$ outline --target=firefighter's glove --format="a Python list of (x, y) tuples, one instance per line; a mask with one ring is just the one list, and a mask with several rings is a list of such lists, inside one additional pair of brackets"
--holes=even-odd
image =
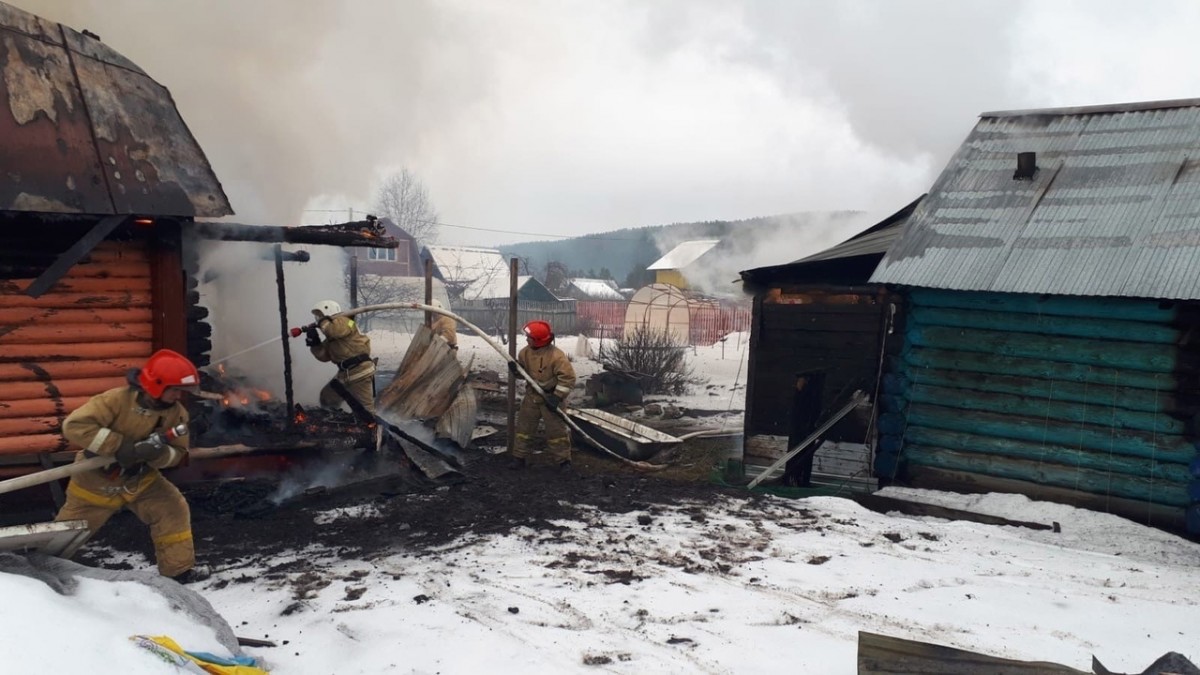
[(126, 441), (121, 444), (115, 455), (117, 462), (122, 468), (127, 469), (159, 459), (166, 453), (166, 447), (151, 440), (146, 439), (133, 443)]
[(544, 396), (547, 407), (552, 410), (557, 409), (561, 403), (561, 399), (553, 393), (548, 393)]
[(321, 338), (317, 328), (314, 326), (309, 326), (305, 328), (306, 341), (305, 342), (306, 346), (311, 347), (315, 347), (321, 345)]
[(507, 366), (510, 373), (515, 377), (520, 377), (520, 376), (516, 362), (511, 360), (507, 362)]

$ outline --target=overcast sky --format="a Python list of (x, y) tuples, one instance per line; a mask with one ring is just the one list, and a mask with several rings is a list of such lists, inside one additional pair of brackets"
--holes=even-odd
[(523, 234), (445, 227), (442, 243), (485, 245), (667, 223), (840, 209), (892, 212), (926, 190), (981, 111), (1200, 96), (1200, 4), (1193, 0), (1060, 2), (900, 0), (804, 2), (800, 0), (445, 0), (6, 0), (52, 20), (91, 30), (168, 87), (222, 182), (240, 221), (271, 224), (343, 220), (342, 209), (368, 207), (374, 182), (387, 171), (406, 165), (426, 183), (443, 223)]

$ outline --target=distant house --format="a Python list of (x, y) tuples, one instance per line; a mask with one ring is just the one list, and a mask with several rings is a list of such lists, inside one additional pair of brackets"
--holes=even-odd
[(621, 293), (615, 281), (607, 279), (579, 278), (570, 278), (567, 283), (565, 288), (559, 295), (583, 301), (596, 302), (611, 301), (624, 302), (625, 298)]
[(518, 276), (517, 282), (518, 286), (518, 298), (523, 301), (547, 303), (559, 303), (562, 299), (552, 292), (540, 281), (534, 277), (529, 275)]
[(421, 254), (422, 259), (429, 258), (433, 259), (433, 275), (445, 284), (451, 300), (476, 301), (510, 297), (510, 264), (498, 250), (482, 248), (432, 245), (424, 248)]
[(666, 254), (646, 268), (650, 271), (654, 271), (656, 284), (669, 284), (681, 289), (688, 289), (687, 270), (698, 262), (707, 254), (719, 245), (720, 240), (713, 239), (687, 241), (679, 244)]
[(579, 330), (594, 336), (609, 337), (620, 336), (627, 299), (620, 292), (616, 282), (608, 279), (578, 278), (570, 278), (558, 295), (575, 300), (575, 314)]
[(984, 113), (870, 278), (872, 284), (886, 284), (902, 302), (894, 332), (900, 339), (888, 346), (880, 400), (878, 474), (913, 485), (964, 491), (1006, 491), (1103, 510), (1150, 523), (1200, 532), (1200, 459), (1197, 454), (1200, 373), (1200, 99), (1086, 107)]
[(398, 248), (353, 248), (348, 250), (349, 254), (357, 257), (357, 267), (359, 274), (369, 274), (390, 277), (424, 277), (423, 263), (420, 254), (420, 247), (414, 238), (388, 218), (382, 218), (379, 222), (383, 225), (387, 234), (395, 238), (399, 243)]

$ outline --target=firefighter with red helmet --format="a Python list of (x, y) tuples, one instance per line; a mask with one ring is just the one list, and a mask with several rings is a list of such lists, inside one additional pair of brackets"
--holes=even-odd
[[(337, 375), (320, 390), (319, 399), (322, 406), (335, 409), (340, 407), (346, 394), (352, 396), (365, 410), (373, 415), (375, 411), (374, 377), (377, 365), (371, 356), (370, 338), (361, 333), (352, 317), (341, 315), (340, 305), (332, 300), (325, 300), (317, 303), (312, 310), (316, 322), (306, 328), (306, 345), (318, 361), (335, 363), (338, 367)], [(321, 340), (321, 333), (325, 335), (325, 341)]]
[(103, 468), (81, 472), (71, 477), (66, 489), (66, 501), (54, 520), (85, 520), (93, 534), (111, 517), (125, 507), (150, 527), (159, 573), (186, 583), (203, 575), (195, 570), (195, 557), (189, 506), (180, 491), (161, 474), (159, 470), (179, 465), (187, 456), (190, 438), (185, 434), (162, 442), (165, 431), (188, 422), (188, 414), (181, 401), (184, 391), (198, 391), (199, 374), (194, 364), (181, 354), (164, 348), (150, 356), (141, 368), (128, 372), (128, 384), (96, 395), (65, 418), (61, 431), (67, 440), (83, 448), (75, 457), (76, 463), (95, 456), (114, 457), (115, 463)]
[[(518, 352), (517, 361), (546, 394), (544, 398), (529, 389), (523, 398), (515, 421), (515, 441), (511, 465), (513, 469), (525, 467), (532, 450), (532, 442), (540, 420), (544, 423), (548, 455), (563, 468), (569, 467), (571, 459), (571, 441), (567, 425), (555, 410), (570, 393), (576, 383), (576, 375), (565, 353), (553, 344), (554, 335), (549, 322), (534, 320), (526, 324), (523, 330), (528, 344)], [(515, 367), (510, 361), (509, 368), (515, 371)]]

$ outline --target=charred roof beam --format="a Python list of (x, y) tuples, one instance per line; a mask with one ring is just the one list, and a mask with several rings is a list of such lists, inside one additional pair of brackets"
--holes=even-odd
[(348, 247), (397, 248), (400, 244), (394, 237), (388, 236), (382, 224), (377, 219), (371, 218), (367, 220), (320, 226), (259, 226), (234, 223), (210, 222), (195, 223), (190, 229), (201, 238), (222, 241), (243, 241), (265, 243), (286, 243)]
[(25, 291), (28, 297), (38, 298), (53, 286), (77, 263), (90, 253), (97, 245), (103, 241), (117, 228), (133, 217), (126, 215), (104, 217), (66, 251), (61, 254), (38, 278), (33, 281)]

